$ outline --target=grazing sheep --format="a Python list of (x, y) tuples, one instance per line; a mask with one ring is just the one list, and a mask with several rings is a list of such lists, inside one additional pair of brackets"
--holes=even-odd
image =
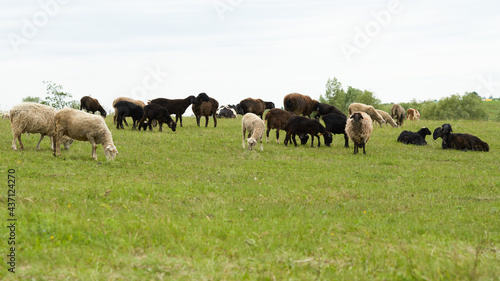
[(139, 122), (139, 131), (141, 130), (141, 126), (146, 132), (146, 127), (149, 127), (149, 130), (152, 131), (152, 124), (154, 120), (157, 120), (159, 124), (159, 131), (162, 132), (162, 126), (165, 122), (171, 130), (175, 132), (176, 130), (176, 124), (171, 117), (167, 109), (159, 105), (154, 103), (150, 103), (144, 107), (144, 114), (142, 118)]
[(248, 146), (248, 150), (252, 150), (254, 148), (258, 141), (260, 141), (261, 151), (263, 150), (262, 140), (265, 128), (264, 121), (255, 114), (253, 113), (248, 113), (243, 116), (242, 121), (243, 146), (245, 150), (245, 143), (246, 131), (248, 131), (250, 136), (247, 140)]
[(235, 110), (228, 105), (223, 105), (217, 110), (216, 114), (218, 118), (236, 118), (237, 113), (236, 112)]
[(125, 101), (118, 101), (114, 106), (117, 113), (117, 119), (116, 117), (117, 123), (117, 129), (123, 129), (123, 123), (122, 123), (125, 119), (125, 117), (132, 117), (133, 121), (133, 129), (137, 128), (136, 127), (136, 123), (137, 125), (141, 124), (139, 122), (142, 118), (144, 114), (144, 112), (143, 107), (140, 106), (131, 102)]
[[(57, 111), (52, 107), (36, 103), (28, 102), (23, 102), (13, 107), (9, 112), (12, 132), (13, 136), (12, 147), (13, 150), (17, 150), (16, 143), (16, 139), (19, 141), (20, 149), (25, 149), (21, 140), (21, 134), (26, 133), (31, 133), (35, 134), (38, 133), (41, 135), (36, 147), (36, 149), (40, 149), (40, 143), (45, 136), (49, 136), (51, 140), (51, 149), (54, 149), (54, 141), (53, 137), (55, 130), (54, 117)], [(60, 141), (64, 144), (65, 149), (69, 149), (73, 140), (69, 138), (65, 138)]]
[(276, 140), (278, 144), (279, 142), (279, 130), (285, 130), (285, 126), (287, 123), (290, 117), (295, 114), (291, 112), (276, 108), (273, 108), (268, 111), (265, 116), (265, 120), (267, 121), (266, 140), (268, 143), (269, 141), (269, 134), (271, 129), (276, 129)]
[(217, 119), (216, 114), (219, 103), (215, 99), (211, 98), (205, 93), (200, 93), (196, 98), (195, 102), (192, 106), (192, 110), (196, 117), (198, 127), (200, 126), (200, 122), (201, 116), (205, 116), (206, 122), (205, 127), (208, 127), (208, 122), (209, 116), (213, 116), (214, 122), (214, 127), (218, 126), (217, 125)]
[(10, 114), (7, 112), (5, 112), (0, 115), (2, 115), (2, 119), (10, 119)]
[(347, 116), (335, 106), (323, 103), (318, 103), (318, 104), (315, 110), (317, 111), (317, 113), (314, 118), (318, 120), (322, 115), (326, 115), (330, 113), (335, 113), (339, 115), (343, 115), (345, 117)]
[[(379, 109), (375, 110), (381, 115), (384, 120), (387, 126), (387, 123), (391, 125), (393, 128), (398, 127), (396, 123), (390, 115), (390, 114), (382, 110), (377, 110)], [(379, 125), (382, 126), (382, 124)]]
[(344, 114), (340, 115), (335, 113), (331, 113), (324, 115), (322, 118), (325, 124), (325, 127), (327, 131), (332, 133), (333, 134), (343, 134), (345, 143), (344, 145), (345, 147), (349, 147), (348, 142), (349, 144), (349, 139), (345, 131), (346, 124), (347, 120), (347, 118)]
[(415, 120), (419, 121), (420, 119), (420, 112), (419, 114), (418, 110), (411, 108), (410, 107), (407, 111), (407, 119), (411, 121), (415, 121)]
[(81, 98), (80, 103), (81, 101), (80, 110), (86, 110), (87, 112), (91, 111), (93, 115), (96, 111), (99, 111), (101, 115), (104, 119), (106, 116), (106, 112), (100, 104), (98, 100), (90, 97), (91, 96), (85, 96)]
[(318, 148), (320, 145), (320, 135), (323, 135), (325, 144), (326, 146), (330, 146), (332, 141), (332, 137), (331, 133), (327, 131), (325, 127), (319, 123), (319, 121), (301, 116), (293, 115), (289, 119), (285, 127), (287, 133), (284, 142), (286, 147), (291, 138), (295, 146), (298, 146), (295, 138), (297, 134), (307, 134), (311, 135), (311, 148), (313, 146), (315, 136), (318, 140)]
[(371, 119), (370, 115), (364, 112), (354, 112), (349, 118), (346, 123), (346, 127), (345, 130), (349, 138), (354, 144), (354, 154), (357, 154), (359, 152), (359, 148), (363, 147), (363, 154), (366, 154), (365, 147), (366, 144), (370, 138), (373, 127), (373, 123)]
[(89, 141), (92, 145), (92, 158), (97, 161), (97, 145), (102, 144), (105, 156), (108, 161), (114, 160), (118, 152), (115, 146), (110, 132), (104, 120), (100, 117), (70, 108), (65, 108), (57, 111), (54, 118), (55, 126), (55, 132), (54, 137), (56, 145), (53, 152), (54, 156), (60, 156), (60, 144), (63, 137), (66, 136), (75, 140), (84, 141)]
[(260, 116), (261, 120), (263, 117), (263, 115), (266, 108), (266, 106), (265, 102), (261, 99), (260, 99), (246, 98), (248, 99), (241, 100), (239, 104), (241, 108), (242, 112), (243, 115), (250, 112)]
[(292, 93), (285, 96), (283, 102), (285, 110), (295, 113), (297, 115), (301, 115), (310, 117), (310, 115), (317, 107), (319, 103), (317, 100), (312, 100), (309, 96), (296, 93)]
[(404, 108), (398, 104), (394, 104), (391, 109), (391, 117), (396, 120), (397, 125), (400, 127), (402, 126), (405, 119), (405, 112), (406, 112)]
[(428, 128), (424, 127), (419, 130), (420, 131), (414, 132), (408, 131), (406, 130), (402, 132), (401, 133), (397, 139), (397, 142), (400, 142), (404, 144), (425, 145), (427, 145), (425, 138), (427, 135), (431, 135), (431, 131)]
[(265, 102), (265, 109), (271, 109), (275, 108), (275, 104), (272, 102), (266, 102), (265, 100), (264, 104)]
[(172, 99), (160, 98), (154, 99), (149, 103), (155, 103), (166, 108), (170, 114), (176, 114), (176, 118), (175, 122), (177, 123), (180, 119), (180, 125), (182, 128), (182, 116), (185, 112), (187, 108), (195, 102), (195, 96), (191, 95), (184, 99)]
[(442, 138), (442, 149), (454, 149), (466, 151), (468, 150), (477, 151), (489, 151), (489, 145), (477, 137), (469, 134), (465, 134), (459, 133), (454, 135), (450, 124), (443, 124), (442, 127), (439, 127), (434, 130), (433, 135), (434, 140), (440, 137)]
[[(113, 119), (114, 124), (116, 124), (117, 110), (115, 106), (116, 103), (120, 101), (127, 101), (135, 104), (144, 108), (145, 105), (144, 102), (140, 101), (141, 100), (136, 100), (126, 97), (119, 97), (115, 99), (112, 104), (115, 112)], [(127, 127), (128, 125), (126, 119), (123, 119), (123, 123), (124, 122)]]
[(373, 106), (360, 103), (353, 103), (349, 106), (348, 110), (349, 114), (350, 117), (354, 112), (364, 112), (368, 114), (371, 118), (369, 120), (376, 121), (381, 125), (385, 122), (381, 115), (377, 112)]

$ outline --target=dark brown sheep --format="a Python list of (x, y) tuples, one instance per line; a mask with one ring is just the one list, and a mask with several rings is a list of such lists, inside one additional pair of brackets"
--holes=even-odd
[(287, 133), (284, 141), (285, 147), (291, 139), (296, 147), (297, 143), (295, 137), (296, 135), (307, 134), (311, 135), (311, 148), (313, 146), (315, 136), (318, 140), (318, 148), (320, 145), (320, 135), (323, 135), (325, 145), (329, 147), (332, 141), (332, 137), (331, 133), (327, 131), (325, 127), (318, 121), (314, 119), (306, 118), (307, 117), (293, 115), (289, 119), (285, 127)]
[(394, 104), (391, 109), (391, 116), (396, 122), (399, 127), (401, 127), (406, 117), (405, 114), (406, 112), (404, 108), (398, 104)]
[(219, 104), (215, 99), (211, 98), (205, 93), (200, 93), (196, 98), (195, 102), (192, 106), (192, 110), (196, 117), (197, 125), (200, 126), (200, 122), (201, 116), (205, 116), (206, 122), (205, 127), (208, 127), (208, 122), (209, 116), (213, 116), (214, 122), (214, 127), (218, 126), (217, 125), (217, 119), (216, 114)]
[(90, 112), (93, 114), (97, 111), (99, 111), (101, 115), (101, 116), (106, 117), (106, 112), (100, 104), (98, 100), (90, 97), (91, 96), (85, 96), (83, 97), (82, 97), (80, 103), (81, 101), (80, 110), (84, 109), (88, 112)]
[(276, 129), (276, 140), (278, 144), (279, 142), (279, 131), (281, 130), (285, 130), (285, 126), (291, 116), (295, 115), (294, 113), (280, 109), (276, 108), (273, 108), (268, 111), (265, 116), (265, 119), (267, 123), (266, 138), (267, 142), (269, 142), (269, 134), (271, 129)]
[(160, 98), (154, 99), (149, 103), (155, 103), (166, 108), (170, 114), (175, 114), (176, 116), (176, 124), (180, 119), (180, 125), (182, 128), (182, 114), (184, 114), (186, 110), (189, 106), (195, 102), (195, 96), (190, 96), (184, 99), (172, 99)]
[(442, 149), (454, 149), (466, 151), (468, 150), (477, 151), (489, 151), (489, 145), (477, 137), (469, 134), (453, 134), (453, 132), (450, 124), (443, 124), (442, 127), (439, 127), (434, 130), (433, 135), (434, 140), (440, 137), (442, 138)]
[(242, 110), (243, 115), (247, 113), (253, 113), (257, 115), (262, 119), (266, 106), (265, 102), (261, 99), (258, 99), (248, 98), (243, 100), (239, 102), (239, 104)]
[(339, 114), (337, 115), (342, 115), (347, 118), (347, 116), (335, 106), (323, 103), (318, 103), (317, 107), (314, 109), (318, 112), (317, 113), (314, 118), (318, 120), (321, 117), (319, 116), (326, 115), (332, 113)]
[[(171, 117), (167, 109), (157, 104), (149, 104), (144, 107), (144, 114), (142, 118), (139, 122), (138, 128), (140, 132), (142, 126), (146, 130), (147, 125), (152, 132), (152, 126), (153, 120), (157, 120), (159, 124), (159, 130), (161, 133), (163, 123), (166, 123), (171, 130), (175, 132), (176, 128), (176, 124)], [(145, 124), (146, 119), (147, 123)]]
[(286, 95), (283, 102), (285, 110), (295, 113), (297, 115), (301, 115), (310, 117), (310, 115), (317, 107), (319, 103), (317, 100), (312, 100), (309, 96), (296, 93), (292, 93), (287, 95)]

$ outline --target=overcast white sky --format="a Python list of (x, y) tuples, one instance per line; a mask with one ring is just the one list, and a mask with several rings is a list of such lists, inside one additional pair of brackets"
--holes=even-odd
[(182, 98), (204, 92), (218, 100), (220, 104), (235, 104), (246, 97), (261, 98), (282, 107), (283, 96), (292, 92), (306, 94), (316, 99), (324, 93), (327, 79), (336, 77), (343, 85), (372, 91), (383, 103), (436, 99), (475, 90), (482, 96), (500, 97), (500, 0), (453, 1), (445, 0), (351, 0), (347, 1), (315, 0), (306, 1), (292, 0), (265, 1), (261, 0), (145, 0), (141, 1), (79, 0), (7, 0), (0, 3), (0, 110), (8, 109), (26, 96), (45, 97), (46, 91), (42, 81), (50, 80), (60, 85), (76, 99), (89, 95), (96, 98), (109, 110), (114, 97), (127, 96), (145, 101), (156, 97)]

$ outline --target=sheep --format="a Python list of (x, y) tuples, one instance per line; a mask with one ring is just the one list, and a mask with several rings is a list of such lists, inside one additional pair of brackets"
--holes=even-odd
[(431, 135), (431, 131), (428, 128), (424, 127), (419, 130), (420, 131), (414, 132), (408, 131), (406, 130), (402, 132), (401, 133), (397, 139), (397, 142), (400, 142), (404, 144), (425, 145), (427, 145), (425, 138), (427, 135)]
[(176, 118), (175, 122), (178, 123), (179, 120), (180, 122), (180, 127), (182, 127), (182, 116), (185, 112), (188, 107), (195, 102), (195, 96), (191, 95), (184, 99), (173, 99), (159, 98), (151, 100), (151, 103), (155, 103), (166, 108), (170, 114), (175, 114)]
[(242, 112), (243, 115), (250, 112), (260, 116), (261, 120), (263, 117), (263, 115), (266, 108), (266, 106), (265, 102), (261, 99), (246, 98), (246, 99), (240, 101), (239, 105), (240, 105)]
[(89, 111), (93, 114), (97, 111), (99, 111), (102, 117), (105, 118), (107, 114), (106, 113), (106, 112), (100, 104), (98, 100), (90, 97), (91, 96), (85, 96), (81, 98), (80, 103), (80, 110), (84, 110)]
[(8, 112), (4, 112), (0, 115), (2, 115), (2, 119), (10, 119), (10, 114)]
[(489, 151), (489, 145), (477, 137), (469, 134), (464, 134), (460, 133), (456, 134), (452, 134), (452, 128), (450, 124), (443, 124), (442, 126), (435, 129), (433, 135), (434, 140), (440, 137), (442, 138), (442, 149), (454, 149), (466, 151), (468, 150), (477, 151)]
[(346, 123), (346, 127), (345, 130), (349, 138), (354, 144), (354, 154), (357, 154), (359, 152), (359, 148), (362, 147), (363, 149), (363, 154), (366, 154), (365, 147), (366, 144), (370, 138), (373, 128), (373, 123), (371, 119), (370, 115), (364, 112), (353, 112), (350, 116)]
[(360, 103), (353, 103), (349, 106), (348, 111), (350, 117), (354, 112), (364, 112), (368, 114), (371, 118), (369, 120), (376, 121), (381, 125), (385, 122), (381, 115), (377, 112), (373, 106)]
[(200, 122), (201, 116), (205, 116), (206, 122), (205, 127), (208, 127), (208, 122), (209, 116), (213, 116), (214, 122), (214, 127), (218, 126), (217, 125), (217, 120), (216, 113), (219, 103), (215, 99), (211, 98), (205, 93), (201, 93), (196, 97), (195, 102), (192, 106), (192, 110), (195, 115), (198, 127), (200, 126)]
[[(12, 132), (13, 136), (12, 147), (13, 150), (17, 150), (16, 143), (16, 139), (19, 141), (20, 149), (25, 149), (21, 140), (21, 134), (26, 133), (38, 133), (41, 135), (38, 143), (36, 146), (36, 150), (40, 149), (40, 143), (45, 136), (49, 136), (51, 140), (51, 149), (54, 149), (54, 141), (53, 136), (55, 132), (54, 117), (56, 113), (56, 109), (50, 106), (40, 104), (31, 102), (23, 102), (13, 107), (9, 112)], [(67, 137), (61, 140), (66, 150), (69, 149), (73, 140)]]
[(266, 102), (265, 100), (264, 104), (265, 102), (265, 109), (271, 109), (275, 108), (275, 104), (272, 102)]
[(268, 144), (269, 142), (269, 134), (271, 129), (276, 129), (276, 140), (278, 144), (279, 142), (279, 129), (284, 130), (289, 118), (293, 115), (295, 115), (294, 113), (280, 109), (276, 108), (272, 109), (270, 109), (265, 116), (265, 120), (267, 121), (266, 140)]
[(295, 137), (298, 134), (311, 134), (311, 148), (313, 146), (315, 136), (318, 140), (318, 148), (320, 145), (320, 135), (323, 135), (325, 144), (326, 146), (330, 146), (332, 141), (332, 137), (331, 133), (327, 131), (325, 127), (319, 123), (319, 121), (301, 116), (293, 115), (289, 119), (285, 127), (287, 133), (284, 142), (286, 147), (291, 138), (295, 146), (297, 146), (297, 143)]
[(236, 112), (235, 110), (228, 105), (224, 105), (220, 107), (219, 108), (216, 113), (217, 117), (220, 118), (236, 118), (237, 113)]
[(171, 130), (175, 132), (176, 130), (176, 124), (171, 117), (167, 109), (159, 105), (154, 103), (150, 103), (144, 107), (144, 114), (139, 123), (139, 132), (142, 126), (145, 132), (147, 127), (149, 126), (149, 130), (152, 131), (152, 124), (154, 120), (157, 120), (159, 124), (159, 131), (162, 132), (162, 126), (165, 122)]
[(310, 115), (317, 107), (319, 103), (317, 100), (313, 100), (308, 96), (297, 93), (292, 93), (285, 96), (283, 102), (285, 110), (295, 113), (297, 115), (301, 115), (310, 117)]
[[(391, 116), (390, 115), (390, 114), (382, 110), (377, 110), (379, 109), (375, 110), (381, 115), (384, 120), (387, 126), (387, 123), (391, 125), (393, 128), (398, 127), (398, 126)], [(382, 124), (379, 125), (382, 126)]]
[(343, 113), (342, 115), (334, 113), (325, 114), (322, 118), (325, 124), (325, 127), (327, 131), (332, 133), (333, 134), (343, 134), (345, 143), (344, 144), (345, 147), (349, 147), (348, 142), (349, 144), (349, 139), (345, 131), (346, 124), (347, 120), (347, 118)]
[(54, 118), (55, 128), (54, 139), (56, 144), (52, 154), (55, 156), (60, 156), (60, 144), (63, 137), (66, 136), (79, 141), (89, 141), (92, 145), (92, 158), (97, 161), (97, 145), (102, 144), (105, 156), (108, 161), (114, 160), (118, 152), (113, 142), (110, 130), (108, 128), (103, 118), (84, 112), (70, 108), (65, 108), (57, 111)]
[(258, 141), (260, 141), (261, 151), (263, 151), (263, 147), (262, 140), (265, 128), (264, 121), (255, 114), (253, 113), (247, 113), (243, 116), (242, 121), (243, 147), (245, 150), (245, 143), (246, 131), (248, 131), (250, 136), (247, 140), (248, 146), (248, 150), (252, 150), (254, 148)]
[(391, 108), (391, 117), (396, 120), (397, 125), (400, 127), (402, 126), (405, 119), (405, 112), (406, 112), (404, 108), (398, 104), (394, 104)]
[(317, 111), (317, 113), (314, 118), (318, 120), (322, 115), (326, 115), (330, 113), (335, 113), (339, 115), (342, 115), (347, 118), (345, 114), (336, 107), (335, 106), (323, 103), (318, 103), (318, 104), (315, 110)]
[[(116, 124), (117, 110), (115, 106), (116, 103), (120, 101), (127, 101), (135, 104), (144, 108), (145, 104), (144, 102), (140, 100), (136, 100), (126, 97), (119, 97), (115, 99), (112, 104), (115, 112), (113, 119), (115, 125)], [(123, 123), (124, 122), (127, 127), (128, 125), (126, 119), (123, 119)]]
[(142, 107), (138, 105), (131, 102), (125, 101), (120, 101), (113, 105), (114, 106), (117, 112), (117, 129), (124, 129), (122, 121), (124, 121), (126, 117), (130, 116), (133, 120), (133, 129), (137, 128), (136, 127), (136, 123), (137, 125), (141, 124), (139, 122), (142, 118), (144, 114), (144, 111)]
[(415, 120), (419, 121), (420, 119), (420, 112), (419, 114), (418, 110), (411, 108), (410, 107), (407, 111), (407, 119), (411, 121), (415, 121)]

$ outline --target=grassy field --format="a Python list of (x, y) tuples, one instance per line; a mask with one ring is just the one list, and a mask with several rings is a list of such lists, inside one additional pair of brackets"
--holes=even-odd
[[(26, 150), (12, 152), (9, 120), (0, 120), (1, 163), (4, 181), (0, 197), (4, 219), (1, 234), (3, 259), (0, 268), (0, 280), (500, 280), (500, 126), (499, 122), (450, 121), (454, 131), (474, 134), (490, 144), (490, 153), (442, 150), (440, 141), (427, 137), (428, 145), (424, 147), (406, 146), (395, 141), (402, 129), (375, 126), (366, 154), (353, 155), (352, 142), (347, 150), (343, 145), (343, 136), (334, 136), (333, 147), (286, 146), (275, 143), (273, 130), (270, 144), (264, 143), (264, 151), (247, 151), (242, 148), (240, 117), (235, 120), (220, 120), (216, 129), (211, 120), (208, 128), (197, 128), (194, 117), (184, 118), (184, 126), (174, 133), (167, 128), (162, 132), (141, 132), (111, 128), (112, 117), (106, 118), (119, 153), (114, 162), (106, 162), (101, 145), (98, 149), (99, 162), (92, 160), (90, 143), (77, 142), (59, 158), (52, 156), (48, 139), (43, 141), (40, 152), (35, 150), (38, 135), (23, 136)], [(16, 185), (15, 273), (8, 272), (9, 238), (7, 176), (9, 169), (15, 169)], [(434, 129), (447, 121), (406, 122), (403, 129), (415, 131), (424, 126)]]

